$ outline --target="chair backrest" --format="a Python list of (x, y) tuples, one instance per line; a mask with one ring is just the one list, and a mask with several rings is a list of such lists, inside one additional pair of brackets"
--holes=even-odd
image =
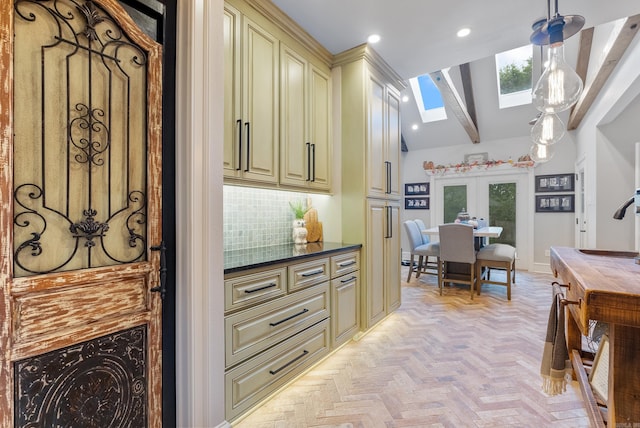
[[(414, 220), (420, 231), (427, 229), (424, 223), (421, 219), (416, 219)], [(430, 243), (430, 239), (428, 235), (424, 234), (421, 233), (422, 239), (422, 244), (426, 244)]]
[(404, 227), (408, 237), (411, 248), (412, 253), (418, 246), (423, 245), (422, 239), (421, 232), (417, 224), (412, 220), (408, 220), (404, 222)]
[(440, 254), (440, 260), (463, 263), (474, 263), (476, 259), (476, 253), (474, 243), (473, 230), (473, 226), (468, 224), (448, 223), (439, 226)]

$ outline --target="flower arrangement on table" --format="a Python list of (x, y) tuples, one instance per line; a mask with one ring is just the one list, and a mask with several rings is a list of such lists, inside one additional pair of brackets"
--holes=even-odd
[(514, 167), (526, 168), (535, 166), (535, 163), (528, 154), (519, 157), (517, 161), (513, 161), (510, 157), (508, 160), (488, 160), (484, 161), (462, 162), (454, 164), (443, 165), (441, 164), (436, 165), (431, 161), (427, 161), (423, 162), (423, 166), (424, 170), (433, 174), (443, 174), (448, 172), (461, 173), (467, 172), (476, 169), (487, 169), (502, 165), (510, 165)]

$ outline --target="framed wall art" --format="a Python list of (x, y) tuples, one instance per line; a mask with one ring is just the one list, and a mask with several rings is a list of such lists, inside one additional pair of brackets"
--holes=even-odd
[(430, 187), (430, 183), (427, 182), (423, 183), (405, 183), (405, 195), (409, 196), (410, 195), (429, 195)]
[(405, 198), (405, 209), (424, 209), (428, 210), (429, 208), (429, 197), (415, 197), (413, 198)]
[(575, 196), (572, 194), (559, 194), (557, 195), (535, 195), (536, 208), (536, 212), (575, 212)]
[(546, 192), (566, 192), (575, 190), (575, 177), (573, 173), (568, 173), (566, 174), (544, 175), (539, 175), (535, 176), (535, 193)]

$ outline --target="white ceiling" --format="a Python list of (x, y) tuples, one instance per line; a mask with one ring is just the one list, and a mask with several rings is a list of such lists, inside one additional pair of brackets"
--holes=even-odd
[[(271, 0), (332, 53), (336, 54), (365, 42), (368, 35), (378, 33), (382, 40), (373, 47), (404, 79), (464, 63), (471, 63), (474, 95), (481, 141), (486, 141), (528, 135), (530, 128), (528, 121), (537, 113), (531, 105), (498, 111), (493, 54), (529, 44), (532, 23), (546, 15), (547, 2), (543, 0), (459, 0), (439, 2), (428, 0)], [(449, 121), (420, 125), (418, 132), (409, 130), (411, 124), (420, 122), (413, 97), (403, 110), (403, 132), (410, 150), (456, 144), (472, 143), (459, 123), (448, 111)], [(635, 0), (559, 0), (559, 12), (564, 15), (578, 14), (584, 16), (586, 28), (640, 13), (640, 2)], [(575, 62), (579, 36), (566, 40), (566, 60)], [(465, 38), (457, 38), (456, 31), (463, 27), (471, 28), (471, 34)], [(462, 87), (456, 84), (458, 92), (462, 93)]]

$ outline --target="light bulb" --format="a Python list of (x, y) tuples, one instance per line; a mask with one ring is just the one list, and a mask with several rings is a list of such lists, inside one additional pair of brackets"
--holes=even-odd
[(533, 90), (533, 102), (536, 108), (545, 113), (557, 113), (568, 109), (577, 102), (583, 87), (583, 82), (576, 72), (564, 61), (564, 43), (560, 41), (549, 46), (548, 51), (548, 64)]
[(545, 145), (549, 145), (554, 144), (559, 141), (565, 135), (565, 126), (561, 119), (556, 114), (546, 113), (541, 115), (531, 129), (531, 137), (534, 143)]
[(533, 144), (530, 149), (529, 155), (533, 161), (539, 163), (543, 163), (548, 161), (552, 158), (555, 153), (555, 148), (551, 145), (537, 144)]

